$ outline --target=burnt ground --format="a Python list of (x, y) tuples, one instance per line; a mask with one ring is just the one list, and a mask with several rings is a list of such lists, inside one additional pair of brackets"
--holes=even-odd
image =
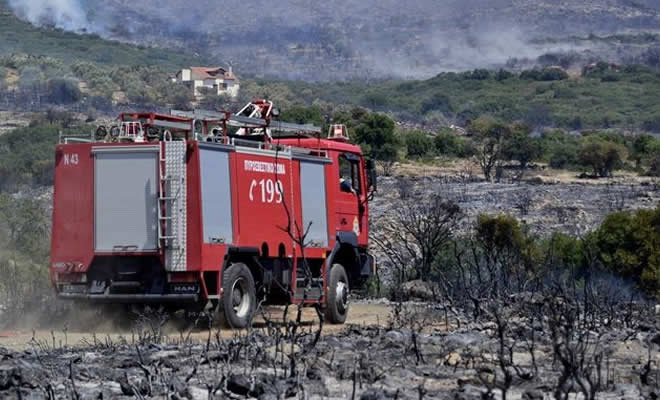
[(574, 179), (564, 182), (531, 178), (526, 181), (511, 181), (504, 183), (494, 183), (464, 179), (457, 175), (441, 176), (430, 176), (413, 176), (379, 177), (378, 193), (370, 204), (372, 222), (377, 222), (379, 218), (388, 216), (394, 208), (404, 206), (406, 202), (433, 194), (438, 194), (457, 203), (462, 209), (466, 216), (464, 227), (469, 228), (470, 224), (478, 214), (506, 214), (514, 216), (525, 222), (533, 232), (543, 236), (555, 232), (560, 232), (576, 235), (582, 235), (598, 226), (610, 212), (656, 207), (660, 199), (660, 180), (641, 180), (631, 177), (607, 180)]
[[(656, 207), (660, 202), (660, 179), (621, 176), (614, 179), (580, 179), (576, 176), (564, 177), (557, 179), (537, 176), (523, 180), (506, 179), (501, 183), (486, 182), (471, 175), (442, 171), (446, 175), (441, 175), (436, 171), (424, 176), (424, 171), (415, 171), (412, 176), (402, 174), (397, 176), (379, 177), (378, 192), (370, 204), (371, 235), (378, 237), (384, 231), (383, 226), (390, 224), (391, 219), (396, 217), (397, 210), (415, 201), (426, 199), (433, 195), (439, 195), (445, 199), (454, 201), (461, 207), (463, 218), (455, 235), (468, 235), (478, 214), (500, 215), (504, 214), (516, 217), (535, 235), (542, 238), (558, 232), (580, 237), (599, 226), (607, 215), (614, 212)], [(392, 273), (394, 269), (386, 255), (376, 246), (371, 247), (379, 262), (380, 279), (385, 287), (392, 284)]]
[[(347, 325), (339, 332), (318, 336), (318, 323), (305, 317), (308, 323), (289, 325), (261, 323), (251, 331), (222, 332), (215, 328), (197, 330), (195, 336), (164, 336), (157, 319), (142, 319), (131, 335), (115, 337), (92, 337), (74, 346), (47, 340), (35, 340), (22, 350), (11, 350), (0, 347), (0, 399), (70, 398), (74, 399), (143, 398), (192, 399), (227, 398), (274, 398), (447, 399), (501, 398), (501, 392), (494, 387), (504, 382), (499, 360), (498, 325), (492, 321), (474, 322), (454, 310), (447, 316), (450, 328), (445, 325), (444, 309), (430, 304), (393, 305), (390, 318), (379, 325)], [(631, 399), (656, 398), (660, 339), (654, 320), (650, 318), (631, 328), (593, 329), (583, 355), (583, 365), (591, 365), (597, 353), (603, 355), (599, 363), (602, 383), (596, 392), (598, 399)], [(511, 349), (510, 371), (514, 371), (507, 399), (542, 399), (551, 397), (559, 382), (561, 363), (553, 358), (551, 335), (543, 323), (533, 327), (512, 317), (506, 343)], [(577, 383), (571, 381), (568, 386), (569, 398), (576, 399)]]
[[(427, 303), (399, 306), (382, 302), (354, 304), (355, 315), (346, 326), (324, 326), (320, 334), (314, 312), (307, 309), (300, 324), (260, 319), (252, 331), (231, 332), (212, 325), (211, 330), (151, 315), (109, 326), (90, 315), (80, 314), (73, 322), (56, 313), (31, 319), (26, 315), (20, 328), (0, 332), (0, 398), (172, 398), (206, 399), (211, 398), (412, 398), (465, 399), (501, 398), (507, 370), (511, 378), (507, 399), (553, 399), (559, 386), (569, 399), (581, 399), (579, 381), (572, 378), (560, 386), (563, 368), (545, 314), (538, 325), (513, 312), (505, 319), (510, 322), (504, 342), (498, 338), (498, 326), (491, 316), (477, 319), (458, 310)], [(550, 184), (472, 182), (455, 177), (381, 177), (379, 193), (371, 204), (372, 221), (385, 223), (390, 212), (414, 198), (439, 193), (456, 201), (466, 213), (465, 231), (478, 213), (507, 213), (524, 220), (532, 231), (542, 236), (557, 231), (581, 235), (597, 226), (609, 212), (657, 206), (659, 197), (658, 184), (612, 180), (608, 183), (578, 182), (557, 182)], [(659, 398), (660, 330), (654, 315), (647, 313), (634, 323), (612, 323), (611, 318), (585, 326), (579, 338), (566, 340), (578, 367), (578, 376), (600, 377), (593, 399), (636, 399)], [(501, 361), (503, 353), (511, 355), (503, 370)]]

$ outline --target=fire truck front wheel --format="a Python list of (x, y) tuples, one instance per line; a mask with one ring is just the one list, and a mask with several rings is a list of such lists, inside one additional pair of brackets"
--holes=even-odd
[(256, 293), (254, 279), (248, 267), (243, 263), (234, 263), (225, 270), (223, 274), (222, 285), (223, 289), (218, 307), (218, 310), (222, 321), (230, 328), (243, 328), (247, 327), (252, 318), (256, 304)]
[(340, 264), (333, 264), (329, 278), (328, 286), (327, 307), (325, 312), (327, 321), (333, 324), (342, 324), (345, 322), (348, 312), (348, 292), (349, 294), (348, 278), (344, 267)]

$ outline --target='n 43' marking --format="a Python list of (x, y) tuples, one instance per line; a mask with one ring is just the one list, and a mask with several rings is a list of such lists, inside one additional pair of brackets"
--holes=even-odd
[(78, 165), (79, 163), (79, 155), (76, 153), (65, 153), (63, 156), (63, 163), (65, 166), (74, 165)]

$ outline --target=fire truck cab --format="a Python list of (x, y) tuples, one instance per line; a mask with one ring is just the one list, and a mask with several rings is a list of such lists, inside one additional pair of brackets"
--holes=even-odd
[(236, 329), (249, 325), (258, 303), (269, 304), (299, 303), (322, 306), (329, 323), (343, 323), (347, 316), (349, 290), (360, 288), (376, 269), (374, 259), (368, 252), (369, 200), (377, 186), (373, 164), (364, 158), (359, 147), (349, 143), (345, 126), (331, 126), (328, 138), (320, 138), (320, 128), (271, 120), (273, 108), (270, 102), (261, 100), (251, 103), (249, 115), (211, 112), (129, 113), (120, 115), (117, 126), (99, 129), (90, 137), (62, 138), (56, 149), (55, 185), (50, 272), (53, 284), (59, 298), (99, 302), (139, 304), (154, 303), (176, 308), (199, 309), (212, 304), (226, 325)]

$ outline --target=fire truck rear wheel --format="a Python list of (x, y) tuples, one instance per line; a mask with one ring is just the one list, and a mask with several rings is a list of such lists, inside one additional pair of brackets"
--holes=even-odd
[(349, 305), (348, 302), (349, 284), (346, 272), (343, 266), (339, 264), (333, 264), (329, 278), (327, 302), (327, 306), (325, 314), (327, 322), (334, 324), (342, 324), (345, 322), (348, 312)]
[(252, 318), (256, 304), (256, 293), (254, 279), (248, 267), (243, 263), (234, 263), (225, 270), (223, 274), (222, 285), (223, 289), (218, 308), (220, 318), (227, 327), (234, 328), (243, 328), (247, 327)]

